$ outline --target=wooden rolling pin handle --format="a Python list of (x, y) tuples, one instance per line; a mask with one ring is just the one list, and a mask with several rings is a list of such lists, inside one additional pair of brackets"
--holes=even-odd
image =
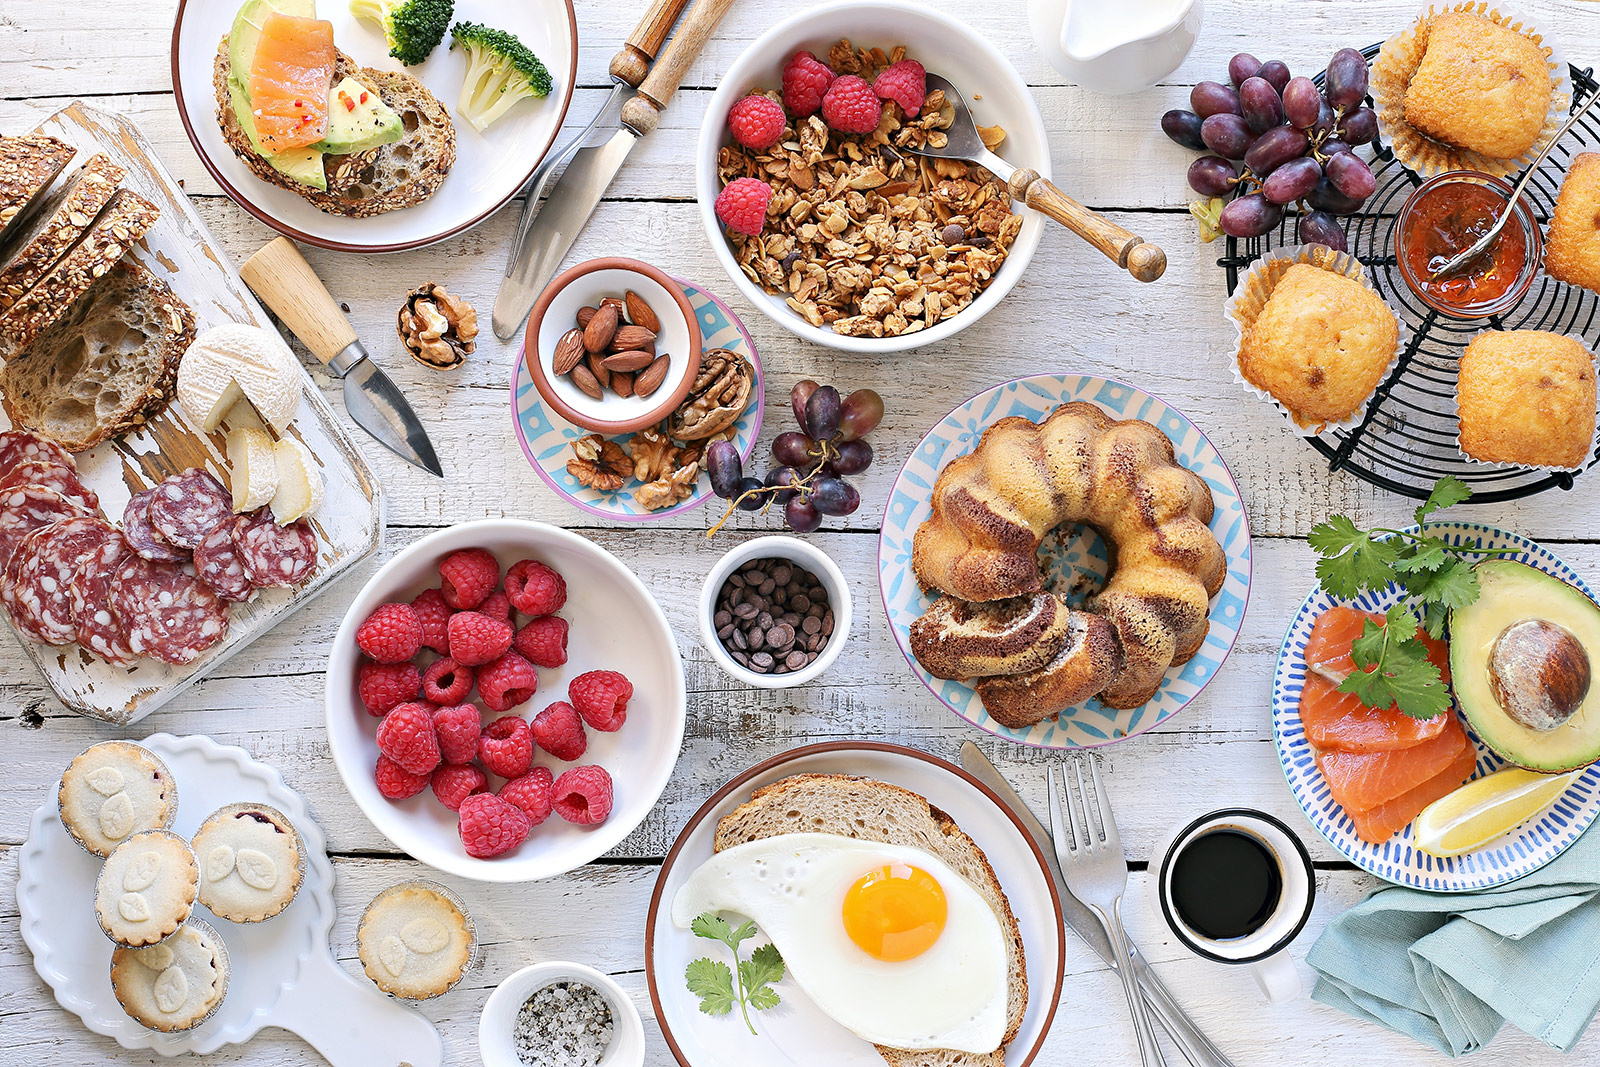
[(1062, 192), (1032, 169), (1019, 169), (1011, 177), (1007, 185), (1011, 193), (1031, 208), (1042, 212), (1082, 237), (1138, 280), (1148, 282), (1156, 280), (1165, 271), (1166, 257), (1162, 250), (1092, 211)]
[(240, 268), (241, 276), (260, 298), (308, 348), (325, 365), (357, 339), (356, 331), (314, 270), (293, 243), (285, 237), (278, 237), (251, 256)]
[(610, 65), (610, 74), (636, 88), (644, 79), (651, 63), (659, 52), (684, 6), (688, 0), (655, 0), (620, 50), (613, 58)]
[(697, 0), (680, 28), (638, 88), (638, 94), (624, 103), (621, 113), (621, 121), (641, 136), (650, 133), (659, 126), (660, 114), (715, 28), (735, 0)]

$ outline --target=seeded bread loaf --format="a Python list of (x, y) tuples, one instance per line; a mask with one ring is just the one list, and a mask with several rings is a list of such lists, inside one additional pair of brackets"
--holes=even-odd
[(233, 110), (228, 87), (229, 61), (227, 37), (220, 43), (214, 67), (214, 86), (218, 107), (217, 118), (226, 142), (257, 178), (298, 194), (323, 211), (340, 216), (363, 218), (415, 206), (430, 198), (451, 171), (456, 159), (456, 132), (445, 106), (415, 77), (402, 72), (362, 68), (344, 52), (337, 53), (333, 83), (351, 76), (376, 93), (403, 121), (406, 135), (400, 140), (357, 155), (324, 156), (327, 193), (298, 182), (276, 171), (253, 147)]
[(14, 245), (18, 252), (0, 271), (0, 315), (4, 315), (77, 242), (114, 195), (127, 172), (103, 154), (95, 154), (75, 173), (67, 187), (42, 207), (33, 219), (15, 229)]
[(0, 394), (12, 424), (52, 439), (72, 451), (81, 451), (144, 423), (165, 406), (172, 392), (180, 359), (196, 335), (194, 313), (157, 277), (135, 260), (125, 258), (23, 353), (0, 369)]
[(1028, 994), (1024, 948), (1016, 919), (990, 863), (980, 847), (945, 814), (913, 791), (871, 779), (851, 776), (803, 774), (787, 778), (753, 792), (750, 800), (719, 820), (713, 843), (714, 852), (743, 843), (789, 833), (830, 833), (858, 839), (919, 848), (936, 856), (964, 877), (991, 906), (1008, 936), (1007, 1027), (1001, 1049), (982, 1055), (950, 1050), (911, 1051), (875, 1046), (890, 1067), (1005, 1067), (1004, 1046), (1017, 1036), (1026, 1010)]
[(19, 137), (0, 137), (0, 238), (4, 238), (9, 228), (25, 220), (43, 199), (50, 185), (66, 166), (77, 150), (72, 146), (46, 134), (37, 131)]

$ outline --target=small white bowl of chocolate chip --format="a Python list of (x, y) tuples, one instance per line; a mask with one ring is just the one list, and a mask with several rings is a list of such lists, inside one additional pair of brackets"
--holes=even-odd
[(776, 689), (805, 684), (819, 677), (837, 658), (847, 638), (852, 616), (849, 589), (843, 574), (830, 557), (803, 539), (777, 535), (753, 538), (728, 551), (712, 568), (702, 588), (699, 611), (703, 640), (713, 659), (732, 677), (754, 687)]

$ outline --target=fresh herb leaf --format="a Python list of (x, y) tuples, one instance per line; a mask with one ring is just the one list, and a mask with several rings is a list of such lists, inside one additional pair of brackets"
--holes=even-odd
[(689, 991), (700, 999), (699, 1010), (709, 1015), (723, 1015), (729, 1013), (736, 1000), (733, 987), (733, 975), (726, 964), (706, 958), (700, 958), (690, 962), (686, 968), (685, 977)]
[(731, 970), (726, 964), (706, 958), (691, 961), (686, 970), (686, 980), (690, 992), (701, 998), (700, 1011), (712, 1015), (728, 1014), (736, 1003), (751, 1034), (756, 1033), (748, 1013), (750, 1007), (760, 1011), (781, 1003), (781, 996), (770, 986), (784, 977), (785, 967), (776, 946), (769, 944), (755, 948), (748, 959), (739, 960), (739, 946), (758, 932), (755, 923), (748, 921), (736, 928), (719, 916), (709, 912), (696, 917), (691, 924), (691, 931), (698, 937), (721, 942), (733, 953), (735, 968)]
[(1410, 640), (1416, 636), (1418, 628), (1417, 618), (1402, 604), (1393, 606), (1386, 614), (1385, 635), (1387, 640), (1404, 642)]
[[(785, 973), (785, 966), (777, 947), (769, 943), (753, 950), (750, 958), (740, 964), (741, 975), (747, 988), (751, 990), (752, 1003), (757, 992), (781, 980)], [(767, 990), (773, 998), (772, 1003), (778, 1003), (777, 993)]]
[(1447, 611), (1466, 606), (1476, 601), (1480, 592), (1477, 578), (1470, 563), (1458, 557), (1452, 557), (1445, 565), (1434, 571), (1404, 575), (1401, 584), (1412, 597), (1430, 605), (1438, 605)]
[(1437, 482), (1426, 501), (1415, 510), (1414, 515), (1418, 526), (1424, 526), (1431, 515), (1467, 500), (1472, 496), (1472, 491), (1464, 482), (1452, 475), (1446, 475)]
[(1364, 624), (1362, 635), (1352, 643), (1351, 656), (1357, 669), (1339, 685), (1339, 691), (1355, 695), (1367, 706), (1377, 708), (1397, 707), (1404, 713), (1417, 718), (1432, 718), (1450, 708), (1450, 694), (1438, 668), (1428, 660), (1426, 647), (1417, 637), (1414, 617), (1409, 626), (1411, 637), (1404, 638), (1369, 621)]
[(1334, 515), (1326, 522), (1313, 527), (1309, 544), (1322, 556), (1317, 565), (1317, 576), (1322, 587), (1337, 597), (1351, 599), (1366, 591), (1383, 589), (1393, 577), (1394, 564), (1399, 555), (1400, 547), (1385, 539), (1375, 539), (1372, 533), (1360, 530), (1349, 517)]

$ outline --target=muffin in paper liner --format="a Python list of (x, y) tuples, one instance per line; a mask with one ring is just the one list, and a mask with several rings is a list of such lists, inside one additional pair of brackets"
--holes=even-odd
[[(1234, 293), (1224, 305), (1225, 314), (1235, 325), (1236, 339), (1230, 365), (1235, 379), (1243, 389), (1275, 407), (1285, 415), (1290, 430), (1298, 436), (1309, 438), (1337, 430), (1352, 430), (1362, 423), (1372, 397), (1391, 376), (1407, 343), (1408, 325), (1381, 296), (1368, 279), (1365, 268), (1355, 256), (1318, 244), (1309, 244), (1277, 249), (1259, 258), (1240, 279)], [(1265, 307), (1277, 285), (1290, 268), (1298, 264), (1306, 264), (1355, 280), (1375, 295), (1395, 319), (1397, 333), (1394, 353), (1366, 399), (1341, 421), (1303, 424), (1290, 408), (1270, 393), (1246, 380), (1240, 367), (1239, 358), (1245, 335)]]
[[(1477, 468), (1511, 471), (1520, 470), (1533, 470), (1554, 473), (1578, 473), (1586, 470), (1589, 463), (1600, 449), (1600, 417), (1597, 417), (1585, 463), (1575, 466), (1569, 466), (1520, 463), (1480, 459), (1469, 454), (1462, 444), (1460, 433), (1459, 402), (1459, 382), (1448, 399), (1448, 413), (1457, 419), (1458, 430), (1454, 443), (1462, 459)], [(1582, 337), (1572, 338), (1588, 350), (1592, 358), (1596, 355)]]
[[(376, 894), (363, 913), (356, 930), (358, 956), (366, 975), (380, 991), (394, 998), (413, 1001), (427, 1000), (447, 993), (481, 966), (482, 950), (474, 919), (458, 895), (442, 884), (429, 880), (410, 880), (393, 885)], [(389, 898), (409, 891), (417, 891), (441, 897), (458, 912), (466, 931), (468, 942), (464, 961), (458, 974), (441, 987), (415, 995), (408, 995), (386, 987), (387, 983), (381, 979), (381, 971), (375, 972), (376, 958), (369, 960), (369, 948), (366, 943), (369, 921), (373, 919), (375, 910)], [(370, 948), (373, 956), (381, 954), (383, 946), (375, 945)]]
[[(1483, 0), (1462, 0), (1451, 5), (1429, 6), (1411, 26), (1385, 41), (1372, 63), (1369, 86), (1384, 139), (1402, 164), (1425, 179), (1447, 171), (1474, 170), (1505, 178), (1516, 175), (1551, 142), (1566, 119), (1573, 95), (1568, 64), (1552, 40), (1522, 17)], [(1458, 12), (1481, 15), (1533, 41), (1546, 55), (1551, 69), (1552, 95), (1545, 124), (1533, 144), (1522, 154), (1512, 159), (1499, 159), (1436, 141), (1411, 126), (1405, 116), (1405, 101), (1410, 82), (1421, 63), (1428, 44), (1428, 31), (1436, 15)]]

